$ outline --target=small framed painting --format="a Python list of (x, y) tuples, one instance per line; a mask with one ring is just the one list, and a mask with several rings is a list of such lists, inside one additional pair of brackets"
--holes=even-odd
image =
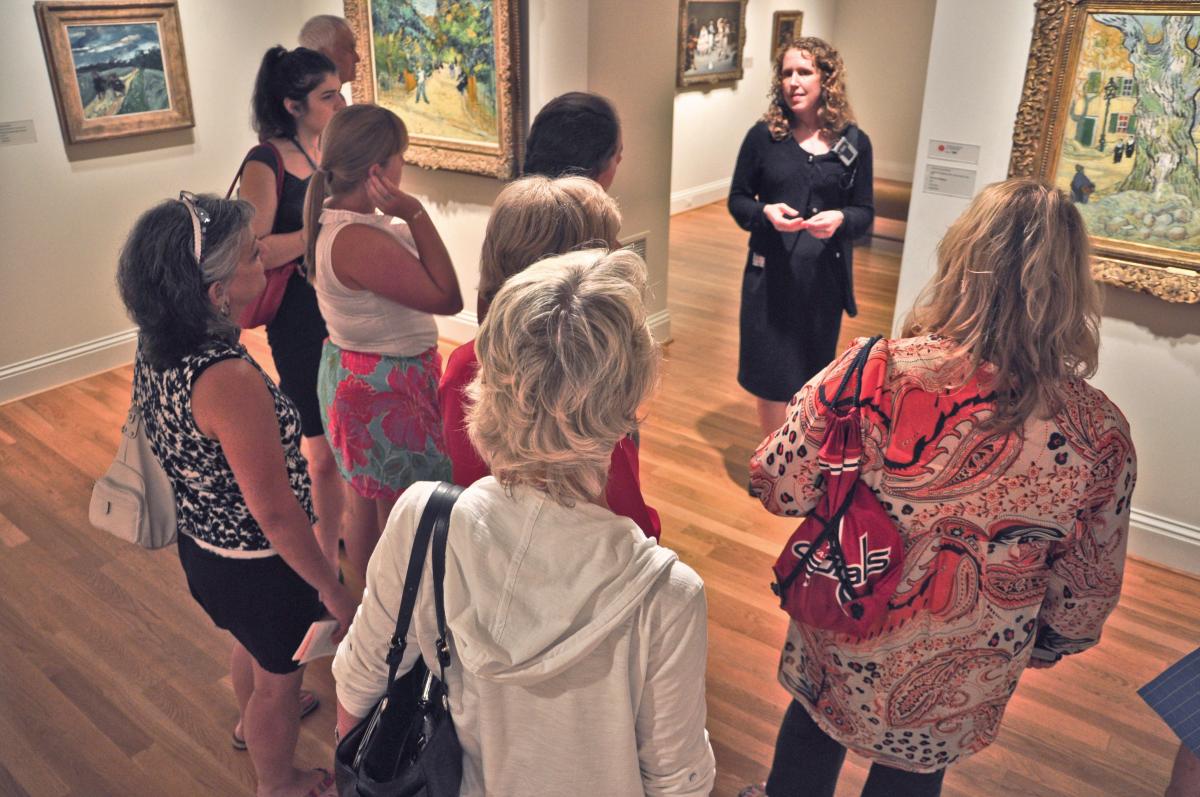
[(35, 11), (64, 138), (71, 144), (194, 127), (194, 120), (177, 3), (140, 0), (116, 2), (35, 2)]
[(747, 0), (680, 0), (680, 12), (678, 42), (677, 85), (683, 87), (740, 80), (743, 76), (743, 50), (745, 39), (745, 15)]
[(799, 38), (801, 35), (803, 11), (776, 11), (773, 15), (771, 46), (769, 57), (773, 61), (780, 48)]

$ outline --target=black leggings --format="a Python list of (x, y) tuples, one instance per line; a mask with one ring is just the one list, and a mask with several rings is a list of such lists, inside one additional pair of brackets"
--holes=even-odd
[[(833, 797), (846, 752), (846, 748), (826, 734), (810, 717), (806, 709), (794, 700), (787, 710), (779, 731), (771, 772), (766, 784), (768, 797)], [(944, 769), (931, 773), (913, 773), (873, 762), (861, 797), (936, 797), (940, 795)]]

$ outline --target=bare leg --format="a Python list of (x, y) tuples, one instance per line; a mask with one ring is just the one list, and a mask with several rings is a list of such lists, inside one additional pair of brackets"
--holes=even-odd
[(241, 644), (235, 640), (231, 656), (231, 678), (239, 709), (239, 719), (234, 731), (235, 735), (244, 739), (244, 730), (242, 726), (242, 719), (245, 715), (246, 708), (254, 688), (253, 673), (253, 658)]
[(318, 518), (314, 531), (320, 548), (336, 572), (338, 565), (338, 544), (343, 522), (343, 482), (325, 436), (302, 437), (301, 450), (308, 462), (308, 470), (312, 481), (314, 508)]
[(787, 402), (770, 401), (756, 397), (756, 403), (760, 427), (764, 436), (770, 435), (782, 427), (786, 419)]
[(1186, 745), (1181, 744), (1177, 753), (1170, 782), (1163, 797), (1188, 797), (1200, 794), (1200, 760)]
[(299, 691), (303, 676), (303, 668), (286, 675), (270, 673), (251, 660), (253, 675), (253, 690), (249, 696), (243, 717), (243, 727), (248, 748), (256, 772), (258, 797), (291, 797), (304, 794), (321, 780), (321, 775), (315, 771), (298, 769), (293, 762), (299, 731)]
[(366, 567), (380, 536), (380, 529), (375, 500), (360, 496), (350, 485), (346, 483), (345, 488), (346, 509), (343, 521), (343, 537), (345, 541), (347, 559), (357, 576), (365, 580)]

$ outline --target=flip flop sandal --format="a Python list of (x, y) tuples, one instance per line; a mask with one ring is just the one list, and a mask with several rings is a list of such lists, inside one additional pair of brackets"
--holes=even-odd
[(323, 774), (322, 779), (306, 793), (305, 797), (337, 797), (334, 775), (327, 770), (320, 768), (314, 770)]
[[(311, 690), (301, 690), (299, 695), (300, 699), (300, 718), (302, 719), (316, 710), (320, 704), (320, 700)], [(244, 751), (248, 748), (244, 737), (238, 735), (236, 726), (231, 735), (231, 745), (235, 750)]]

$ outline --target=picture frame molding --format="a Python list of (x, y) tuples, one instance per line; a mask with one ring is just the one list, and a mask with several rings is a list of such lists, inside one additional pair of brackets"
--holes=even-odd
[[(746, 11), (748, 0), (679, 0), (679, 26), (677, 32), (677, 54), (676, 83), (678, 88), (689, 88), (741, 81), (744, 76), (744, 52), (746, 33)], [(684, 67), (686, 60), (688, 5), (694, 4), (739, 3), (738, 38), (736, 49), (736, 67), (730, 70), (701, 76), (685, 76)]]
[(772, 63), (777, 53), (779, 34), (782, 22), (789, 18), (793, 18), (797, 26), (802, 26), (804, 14), (803, 10), (791, 10), (789, 11), (774, 11), (772, 18), (772, 23), (770, 45), (768, 57)]
[[(1200, 10), (1196, 4), (1171, 0), (1039, 0), (1021, 99), (1015, 119), (1009, 177), (1023, 176), (1052, 181), (1061, 150), (1064, 125), (1069, 111), (1071, 87), (1081, 52), (1081, 41), (1089, 13), (1160, 14), (1186, 13), (1195, 16)], [(1168, 249), (1093, 236), (1092, 274), (1101, 283), (1143, 292), (1174, 303), (1200, 303), (1200, 269), (1181, 267)]]
[[(505, 179), (515, 176), (519, 168), (523, 143), (523, 95), (521, 83), (522, 70), (518, 0), (492, 0), (496, 90), (498, 143), (494, 145), (417, 134), (410, 130), (410, 140), (404, 161), (427, 169), (447, 170)], [(354, 103), (376, 103), (375, 57), (372, 30), (370, 0), (343, 0), (344, 14), (358, 42), (360, 61), (351, 89)]]
[[(65, 2), (61, 0), (37, 0), (34, 8), (61, 129), (67, 144), (74, 144), (192, 128), (195, 122), (179, 13), (178, 0), (90, 0), (86, 2)], [(170, 107), (164, 110), (84, 119), (82, 98), (67, 32), (68, 25), (138, 24), (157, 22), (160, 39), (160, 47)]]

